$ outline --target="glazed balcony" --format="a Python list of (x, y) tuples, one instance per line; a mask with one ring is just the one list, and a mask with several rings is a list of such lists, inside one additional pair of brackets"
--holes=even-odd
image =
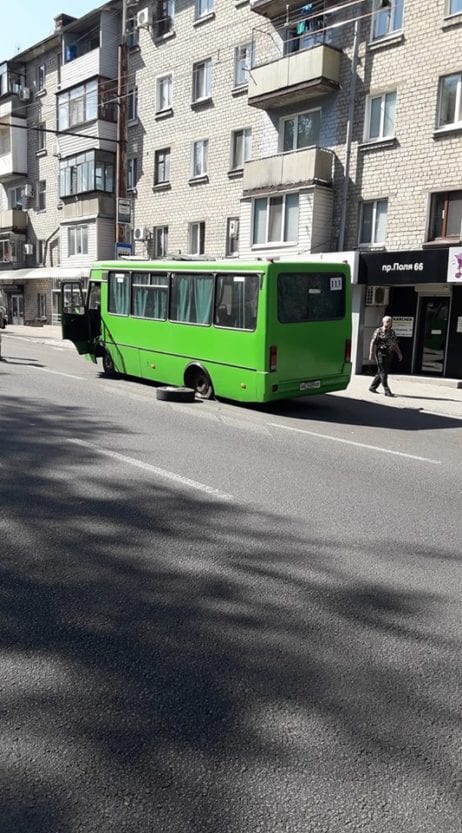
[(287, 153), (283, 153), (270, 157), (246, 162), (244, 167), (243, 188), (244, 193), (250, 193), (262, 190), (278, 190), (297, 185), (301, 186), (315, 183), (328, 185), (332, 185), (333, 169), (333, 152), (316, 146)]
[(0, 212), (0, 231), (11, 231), (19, 233), (24, 233), (27, 227), (27, 223), (28, 217), (27, 212), (17, 209), (10, 209)]
[(308, 99), (331, 93), (339, 89), (341, 52), (333, 47), (321, 44), (309, 49), (288, 55), (266, 64), (254, 67), (249, 74), (248, 89), (248, 104), (263, 109), (274, 109), (307, 101)]

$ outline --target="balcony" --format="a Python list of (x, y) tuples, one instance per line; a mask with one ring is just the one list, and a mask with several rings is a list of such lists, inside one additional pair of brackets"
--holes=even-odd
[(244, 167), (243, 188), (244, 194), (253, 193), (260, 190), (281, 190), (288, 187), (308, 185), (313, 183), (329, 185), (332, 183), (333, 169), (333, 155), (332, 151), (317, 147), (310, 147), (289, 153), (285, 153), (263, 159), (248, 161)]
[(280, 17), (286, 15), (287, 6), (300, 7), (301, 3), (292, 0), (292, 4), (286, 0), (250, 0), (250, 9), (253, 11), (270, 18)]
[(10, 230), (14, 232), (21, 233), (26, 232), (28, 217), (27, 212), (17, 209), (11, 209), (0, 212), (0, 231), (5, 231)]
[(2, 123), (0, 126), (0, 182), (6, 182), (16, 177), (27, 175), (27, 136), (28, 132), (26, 128), (28, 122), (23, 118), (19, 118), (12, 115), (12, 106), (11, 101), (0, 104), (0, 120)]
[(85, 27), (80, 20), (66, 27), (62, 43), (62, 65), (60, 86), (62, 90), (79, 84), (96, 76), (111, 78), (117, 77), (117, 50), (115, 46), (120, 40), (120, 22), (115, 12), (98, 12), (85, 16)]
[(270, 63), (254, 67), (249, 74), (248, 93), (248, 105), (268, 110), (307, 101), (309, 99), (330, 93), (339, 89), (341, 51), (326, 45), (320, 45), (283, 57)]

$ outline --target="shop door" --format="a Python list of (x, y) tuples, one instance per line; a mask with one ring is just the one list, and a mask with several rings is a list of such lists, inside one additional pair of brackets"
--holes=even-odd
[(11, 323), (17, 325), (24, 325), (24, 302), (23, 295), (16, 294), (18, 295), (12, 295), (10, 300), (11, 310)]
[(443, 376), (444, 362), (448, 329), (449, 309), (449, 298), (443, 297), (424, 297), (421, 302), (420, 317), (420, 338), (419, 357), (417, 372), (428, 375)]

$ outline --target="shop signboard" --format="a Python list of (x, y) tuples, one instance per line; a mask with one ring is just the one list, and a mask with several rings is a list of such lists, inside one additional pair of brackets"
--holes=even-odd
[(414, 329), (414, 317), (410, 316), (393, 316), (393, 328), (398, 338), (412, 338)]
[(418, 283), (443, 283), (447, 281), (448, 263), (448, 248), (444, 249), (412, 250), (394, 252), (361, 252), (360, 256), (359, 277), (360, 282), (369, 285), (414, 285)]
[(451, 283), (458, 283), (462, 285), (462, 247), (450, 247), (448, 251), (448, 258), (447, 281)]

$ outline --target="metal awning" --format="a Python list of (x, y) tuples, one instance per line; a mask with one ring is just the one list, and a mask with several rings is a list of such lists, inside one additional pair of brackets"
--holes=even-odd
[(50, 280), (54, 279), (65, 280), (77, 280), (89, 277), (89, 269), (81, 268), (51, 267), (39, 267), (32, 269), (20, 269), (0, 271), (0, 283), (17, 284), (32, 280)]

